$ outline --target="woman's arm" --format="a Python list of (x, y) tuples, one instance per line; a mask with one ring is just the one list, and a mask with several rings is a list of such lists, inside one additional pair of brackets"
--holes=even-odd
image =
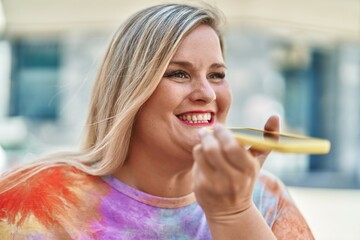
[(256, 240), (265, 240), (277, 239), (273, 233), (258, 210), (254, 204), (251, 207), (240, 213), (229, 216), (226, 216), (221, 219), (207, 218), (208, 223), (211, 231), (212, 236), (214, 240), (230, 240), (237, 239)]
[[(273, 233), (258, 210), (256, 208), (253, 202), (252, 195), (257, 178), (263, 161), (268, 153), (257, 152), (253, 150), (247, 150), (236, 141), (231, 132), (220, 125), (216, 125), (213, 134), (204, 131), (200, 131), (201, 143), (195, 147), (193, 153), (195, 161), (193, 171), (194, 192), (200, 205), (203, 209), (207, 219), (213, 238), (222, 240), (231, 239), (268, 239), (276, 239)], [(272, 128), (267, 130), (278, 131), (278, 117), (271, 117), (266, 125)]]

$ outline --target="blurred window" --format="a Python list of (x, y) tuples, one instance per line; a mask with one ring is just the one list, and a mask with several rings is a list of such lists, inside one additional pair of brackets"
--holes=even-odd
[(12, 59), (14, 59), (12, 63), (11, 86), (10, 109), (10, 116), (22, 116), (33, 119), (40, 120), (55, 120), (58, 115), (59, 102), (58, 87), (58, 83), (59, 77), (58, 70), (60, 62), (60, 51), (58, 41), (40, 40), (25, 40), (12, 41)]

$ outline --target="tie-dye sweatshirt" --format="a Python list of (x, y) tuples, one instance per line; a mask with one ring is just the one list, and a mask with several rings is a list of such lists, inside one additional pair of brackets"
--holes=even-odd
[[(113, 240), (127, 239), (141, 240), (148, 239), (211, 239), (209, 228), (204, 214), (197, 202), (193, 193), (179, 198), (164, 198), (151, 195), (128, 186), (112, 176), (100, 177), (91, 176), (71, 167), (53, 167), (39, 173), (8, 191), (0, 194), (0, 233), (1, 239), (34, 239), (38, 240), (95, 239)], [(311, 232), (302, 216), (294, 204), (284, 186), (280, 181), (268, 173), (263, 171), (260, 175), (254, 190), (253, 200), (266, 221), (276, 235), (278, 239), (313, 239)]]

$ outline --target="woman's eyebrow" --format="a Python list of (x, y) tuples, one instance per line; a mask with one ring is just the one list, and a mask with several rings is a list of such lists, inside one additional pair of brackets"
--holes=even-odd
[(209, 67), (212, 68), (225, 68), (226, 69), (227, 68), (225, 64), (223, 63), (214, 63)]
[(183, 67), (186, 67), (193, 68), (193, 64), (187, 61), (170, 61), (169, 65), (179, 65)]
[[(172, 61), (168, 64), (171, 65), (179, 65), (183, 67), (193, 68), (193, 64), (191, 62), (185, 61)], [(226, 66), (225, 64), (220, 62), (221, 63), (214, 63), (210, 65), (210, 68), (225, 68), (226, 70)]]

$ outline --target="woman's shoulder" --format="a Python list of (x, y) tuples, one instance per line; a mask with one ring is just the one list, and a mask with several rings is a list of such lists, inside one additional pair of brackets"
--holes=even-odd
[(260, 172), (257, 183), (261, 188), (263, 188), (268, 191), (275, 195), (284, 194), (284, 190), (286, 193), (287, 191), (286, 187), (284, 183), (280, 178), (269, 171), (262, 169)]
[(76, 193), (79, 188), (83, 188), (95, 185), (101, 182), (99, 177), (92, 176), (72, 166), (51, 166), (49, 167), (35, 167), (22, 170), (9, 175), (9, 177), (5, 177), (0, 184), (0, 204), (1, 208), (10, 208), (8, 205), (21, 204), (27, 207), (44, 206), (48, 205), (49, 203), (54, 204), (66, 201), (74, 201)]
[(271, 227), (278, 216), (284, 202), (292, 204), (292, 200), (285, 185), (280, 178), (276, 176), (270, 172), (266, 170), (261, 170), (253, 193), (253, 199), (255, 204), (266, 220)]
[(297, 207), (286, 186), (280, 178), (265, 170), (261, 170), (254, 193), (254, 202), (268, 224), (272, 229), (278, 239), (314, 239), (310, 229), (300, 211)]
[(71, 166), (57, 166), (44, 169), (30, 168), (16, 173), (5, 179), (1, 182), (0, 193), (0, 234), (5, 226), (20, 229), (24, 228), (31, 229), (35, 226), (39, 226), (42, 229), (47, 229), (63, 225), (60, 219), (67, 219), (66, 215), (70, 212), (82, 208), (84, 201), (88, 200), (90, 195), (96, 193), (97, 189), (103, 188), (101, 179), (87, 174)]
[(276, 212), (278, 207), (284, 199), (290, 199), (287, 189), (285, 185), (280, 178), (270, 172), (266, 170), (262, 169), (259, 175), (254, 189), (253, 198), (255, 203), (259, 209), (272, 209), (271, 212)]
[(92, 177), (82, 171), (75, 168), (71, 166), (36, 166), (8, 173), (8, 177), (4, 177), (1, 182), (0, 186), (0, 192), (2, 197), (6, 193), (10, 194), (14, 194), (19, 192), (24, 197), (38, 195), (42, 193), (61, 191), (72, 186), (80, 181), (90, 180)]

